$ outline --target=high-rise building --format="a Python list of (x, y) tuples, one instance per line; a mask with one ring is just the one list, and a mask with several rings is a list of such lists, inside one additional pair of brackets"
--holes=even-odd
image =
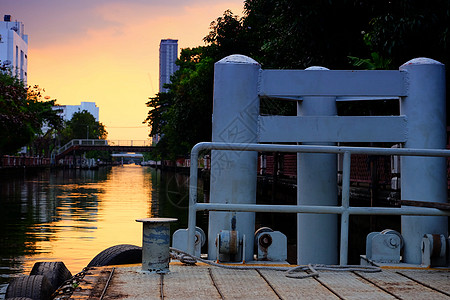
[(22, 22), (16, 21), (11, 21), (11, 15), (4, 15), (4, 20), (0, 24), (0, 56), (1, 64), (10, 68), (12, 75), (23, 81), (26, 86), (27, 82), (27, 65), (28, 59), (27, 55), (28, 49), (28, 35), (24, 34), (24, 26)]
[(170, 77), (177, 69), (178, 71), (178, 67), (175, 63), (177, 59), (178, 53), (178, 40), (168, 39), (164, 39), (160, 41), (160, 46), (159, 72), (159, 92), (167, 92), (168, 89), (164, 88), (164, 84), (170, 83)]

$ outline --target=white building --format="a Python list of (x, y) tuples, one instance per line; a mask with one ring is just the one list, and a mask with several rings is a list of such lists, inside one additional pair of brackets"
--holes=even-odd
[(65, 121), (71, 120), (74, 114), (74, 113), (81, 112), (85, 110), (94, 116), (95, 120), (99, 123), (99, 107), (97, 107), (95, 102), (81, 102), (81, 104), (79, 105), (63, 105), (55, 106), (55, 109), (60, 110), (61, 110), (60, 115)]
[[(84, 110), (88, 111), (91, 115), (92, 114), (97, 122), (99, 121), (99, 107), (96, 106), (95, 102), (81, 102), (81, 104), (79, 105), (57, 105), (53, 107), (53, 110), (57, 110), (59, 115), (64, 121), (68, 121), (72, 119), (74, 113), (78, 112), (82, 112)], [(44, 123), (41, 130), (45, 134), (50, 128), (47, 123)]]
[(0, 56), (1, 64), (8, 66), (14, 75), (24, 82), (25, 86), (27, 83), (27, 65), (28, 59), (27, 55), (28, 51), (28, 35), (24, 35), (24, 26), (22, 22), (15, 21), (11, 21), (11, 15), (4, 15), (4, 21), (0, 22)]
[(159, 58), (159, 92), (167, 92), (168, 89), (163, 87), (165, 83), (170, 83), (170, 78), (173, 73), (178, 70), (178, 66), (175, 63), (177, 59), (178, 55), (178, 40), (168, 39), (164, 39), (160, 41)]

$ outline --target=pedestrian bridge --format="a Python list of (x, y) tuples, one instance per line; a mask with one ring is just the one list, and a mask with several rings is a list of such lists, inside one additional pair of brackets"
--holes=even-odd
[(73, 153), (79, 151), (84, 151), (97, 150), (101, 151), (122, 152), (149, 152), (153, 150), (152, 142), (147, 140), (110, 140), (88, 139), (74, 139), (69, 142), (57, 150), (56, 159), (59, 159), (65, 156)]

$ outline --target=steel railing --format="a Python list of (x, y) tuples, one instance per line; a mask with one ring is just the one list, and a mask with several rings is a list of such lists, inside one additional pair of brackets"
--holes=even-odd
[(152, 142), (147, 140), (111, 140), (91, 139), (74, 139), (58, 149), (58, 155), (62, 153), (71, 147), (76, 145), (89, 146), (114, 146), (135, 147), (147, 147), (152, 146)]
[[(350, 207), (349, 203), (350, 195), (350, 163), (352, 154), (388, 155), (409, 156), (450, 157), (450, 150), (424, 149), (386, 148), (360, 147), (318, 146), (302, 145), (249, 144), (206, 142), (196, 144), (191, 150), (191, 159), (189, 193), (188, 242), (188, 252), (194, 255), (194, 248), (196, 217), (196, 212), (205, 210), (211, 211), (259, 212), (337, 214), (341, 215), (340, 252), (340, 265), (347, 265), (348, 248), (349, 220), (350, 215), (404, 215), (427, 216), (450, 216), (450, 212), (432, 208), (406, 207), (397, 208), (379, 207)], [(283, 205), (241, 204), (206, 203), (197, 203), (197, 183), (198, 177), (197, 162), (200, 150), (216, 150), (257, 151), (311, 153), (326, 153), (343, 154), (342, 195), (341, 206)]]

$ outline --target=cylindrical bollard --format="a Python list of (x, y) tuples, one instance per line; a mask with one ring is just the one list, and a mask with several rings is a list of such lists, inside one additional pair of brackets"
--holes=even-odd
[(147, 272), (165, 273), (169, 271), (169, 265), (170, 259), (169, 254), (170, 232), (170, 223), (178, 220), (174, 218), (142, 218), (135, 221), (143, 223), (143, 233), (142, 256), (142, 271)]

